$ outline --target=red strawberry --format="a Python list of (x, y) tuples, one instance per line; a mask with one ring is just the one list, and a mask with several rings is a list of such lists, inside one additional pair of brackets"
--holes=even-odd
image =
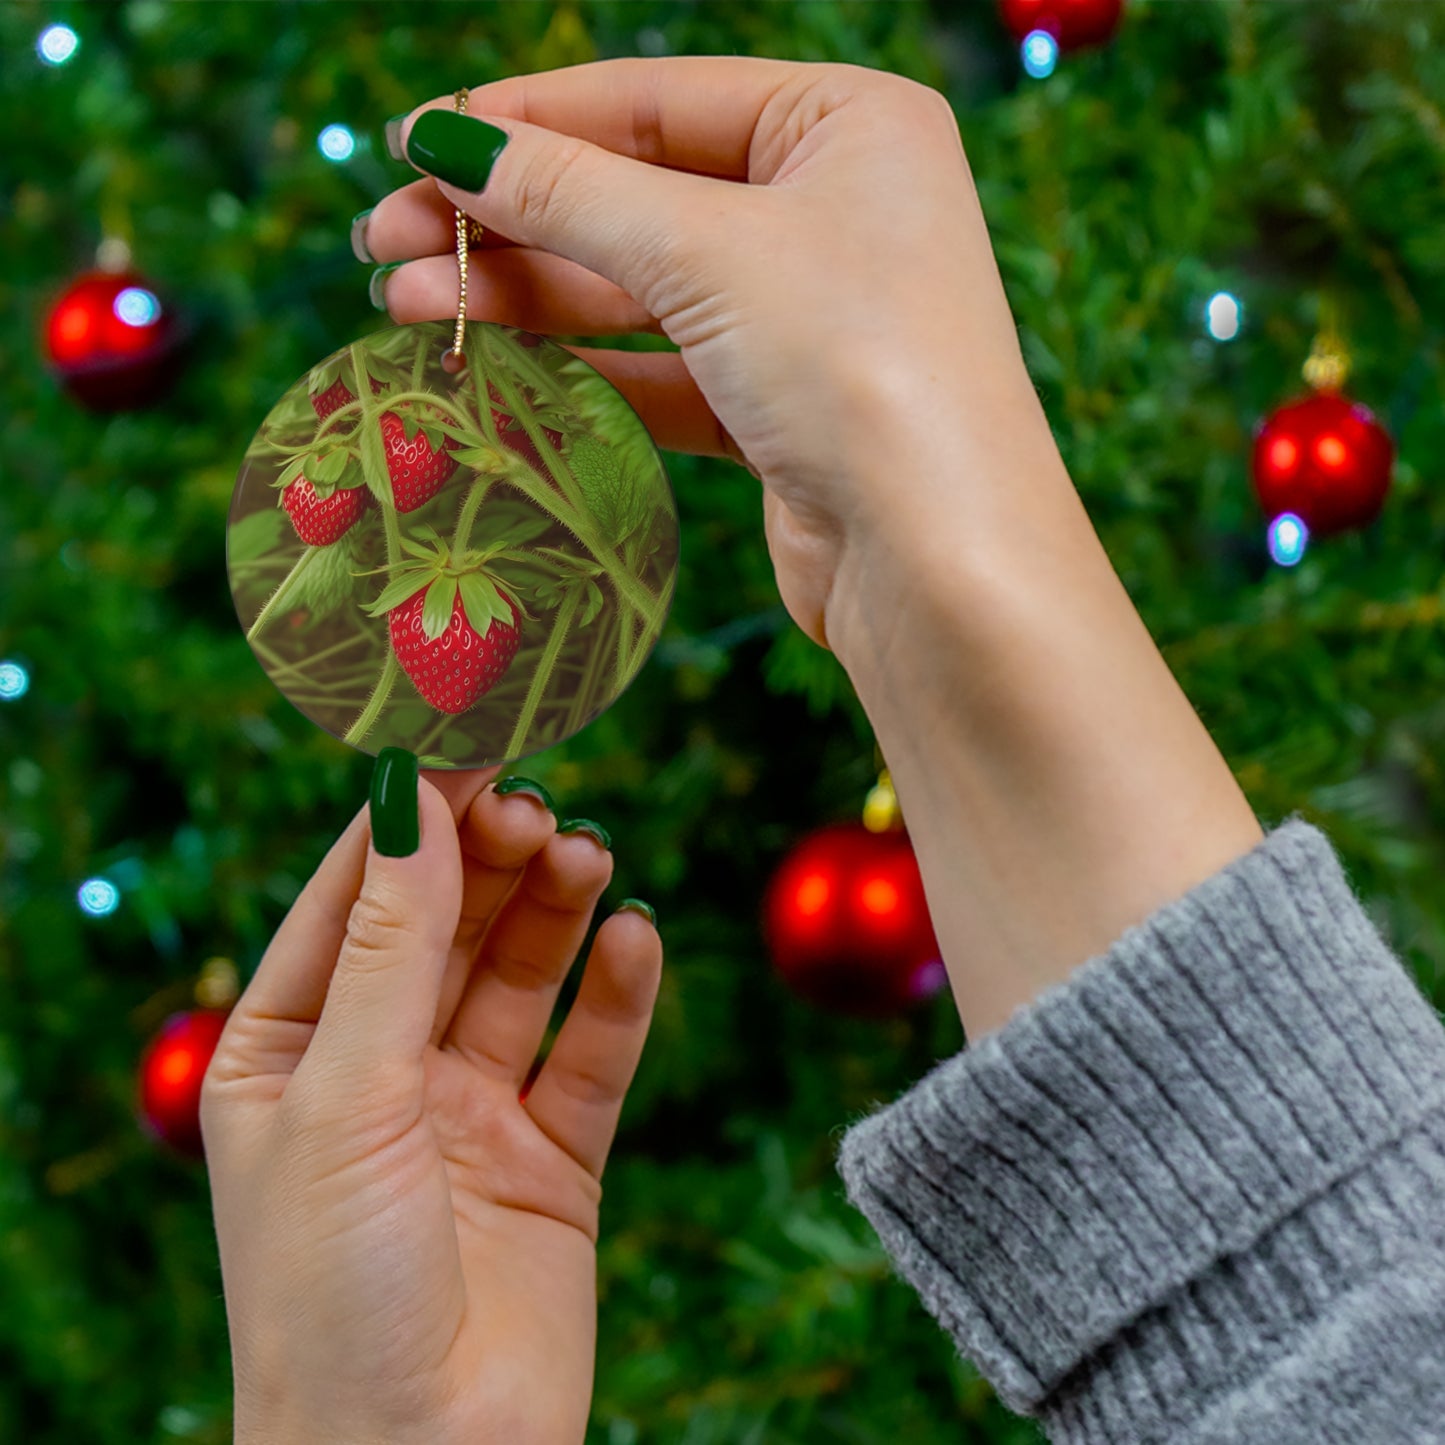
[(390, 638), (399, 664), (427, 702), (440, 711), (454, 716), (466, 712), (502, 677), (520, 647), (520, 617), (514, 600), (503, 590), (499, 589), (512, 611), (513, 626), (493, 618), (485, 636), (478, 633), (467, 618), (460, 593), (456, 596), (449, 625), (436, 640), (428, 641), (421, 621), (426, 596), (432, 583), (388, 612)]
[[(311, 403), (319, 419), (324, 420), (334, 412), (356, 399), (343, 380), (338, 379), (328, 388), (310, 396)], [(379, 394), (382, 388), (374, 376), (371, 380), (371, 387), (373, 394)]]
[(403, 513), (416, 510), (438, 494), (454, 474), (457, 465), (449, 454), (459, 446), (454, 437), (444, 437), (441, 446), (433, 450), (424, 432), (420, 430), (408, 442), (402, 419), (395, 411), (381, 414), (380, 427), (396, 510)]
[(362, 517), (371, 499), (369, 491), (364, 487), (337, 489), (326, 499), (319, 498), (312, 483), (303, 476), (299, 476), (282, 491), (282, 505), (290, 517), (300, 539), (308, 545), (323, 546), (335, 543)]

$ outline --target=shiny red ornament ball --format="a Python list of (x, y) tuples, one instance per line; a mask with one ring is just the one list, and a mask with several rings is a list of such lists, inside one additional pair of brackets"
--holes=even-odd
[(1378, 516), (1389, 489), (1394, 449), (1390, 436), (1369, 409), (1334, 392), (1319, 392), (1277, 408), (1258, 428), (1253, 448), (1252, 473), (1254, 488), (1263, 510), (1270, 519), (1288, 511), (1300, 517), (1313, 535), (1320, 536), (1366, 526)]
[(1124, 0), (998, 0), (1001, 19), (1015, 39), (1021, 42), (1031, 33), (1042, 30), (1052, 35), (1063, 52), (1105, 42), (1113, 35), (1121, 16)]
[(769, 884), (763, 903), (763, 931), (776, 971), (794, 992), (830, 1011), (864, 1018), (898, 1014), (935, 995), (947, 982), (914, 853), (905, 831), (871, 832), (859, 822), (828, 825), (804, 838), (783, 861)]
[(138, 408), (156, 400), (175, 377), (179, 332), (175, 317), (150, 284), (136, 273), (99, 271), (81, 276), (59, 297), (46, 319), (44, 340), (47, 359), (73, 397), (94, 410), (111, 411)]
[(151, 1133), (181, 1153), (200, 1158), (204, 1155), (199, 1116), (201, 1086), (229, 1014), (227, 1010), (201, 1009), (170, 1016), (142, 1055), (139, 1070), (139, 1114), (142, 1123)]

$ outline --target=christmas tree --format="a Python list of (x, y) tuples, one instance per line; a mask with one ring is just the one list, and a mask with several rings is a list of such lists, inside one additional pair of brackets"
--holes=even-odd
[[(1136, 605), (1267, 825), (1299, 811), (1331, 835), (1378, 922), (1438, 1005), (1445, 1001), (1445, 646), (1444, 344), (1445, 10), (1419, 4), (1132, 1), (1111, 40), (1076, 50), (1015, 39), (991, 3), (609, 3), (554, 5), (14, 3), (0, 9), (3, 463), (0, 510), (0, 1197), (0, 1439), (59, 1445), (232, 1439), (226, 1323), (204, 1166), (168, 1151), (137, 1123), (137, 1061), (213, 955), (236, 959), (242, 985), (297, 891), (366, 794), (371, 760), (313, 726), (282, 698), (247, 647), (227, 589), (223, 531), (241, 454), (270, 406), (308, 368), (351, 338), (385, 326), (347, 242), (350, 217), (414, 175), (385, 156), (382, 122), (456, 86), (614, 55), (742, 53), (883, 67), (937, 87), (953, 102), (1030, 364), (1075, 483)], [(516, 768), (613, 833), (616, 873), (603, 912), (631, 893), (655, 903), (668, 960), (656, 1021), (607, 1174), (600, 1259), (601, 1329), (592, 1433), (597, 1445), (1032, 1441), (897, 1279), (834, 1171), (837, 1132), (964, 1044), (949, 994), (882, 1023), (828, 1013), (788, 992), (769, 965), (758, 914), (769, 879), (794, 843), (828, 822), (857, 818), (880, 761), (843, 669), (797, 629), (777, 599), (755, 478), (727, 462), (666, 455), (683, 536), (677, 594), (663, 639), (619, 702), (575, 737)], [(1326, 332), (1348, 349), (1348, 395), (1370, 407), (1396, 447), (1391, 489), (1376, 522), (1335, 536), (1270, 540), (1249, 472), (1256, 425), (1305, 389), (1300, 368)], [(125, 410), (91, 411), (52, 367), (46, 316), (98, 256), (130, 277), (132, 326), (174, 317), (167, 363)]]

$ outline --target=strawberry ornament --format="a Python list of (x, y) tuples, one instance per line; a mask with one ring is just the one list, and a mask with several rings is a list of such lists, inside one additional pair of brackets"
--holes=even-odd
[(397, 662), (421, 695), (434, 709), (453, 716), (467, 712), (501, 679), (520, 648), (523, 609), (487, 568), (488, 561), (519, 555), (501, 545), (456, 552), (430, 527), (418, 529), (421, 540), (403, 539), (402, 546), (412, 560), (402, 565), (378, 598), (366, 610), (372, 616), (386, 615), (391, 645)]

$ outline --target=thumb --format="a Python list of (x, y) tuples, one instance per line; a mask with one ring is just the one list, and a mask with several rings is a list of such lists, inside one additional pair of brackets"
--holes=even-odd
[(352, 909), (316, 1029), (299, 1072), (315, 1070), (332, 1086), (340, 1079), (357, 1088), (404, 1077), (420, 1063), (434, 1026), (447, 959), (456, 935), (462, 901), (462, 859), (451, 806), (442, 792), (418, 776), (418, 759), (404, 749), (386, 748), (378, 757), (372, 785), (369, 838), (362, 889)]
[(656, 297), (663, 283), (668, 286), (668, 315), (687, 303), (672, 294), (680, 271), (696, 260), (706, 237), (696, 220), (747, 202), (747, 187), (652, 165), (512, 117), (461, 114), (441, 106), (420, 110), (401, 128), (402, 157), (437, 180), (440, 190), (454, 206), (519, 244), (536, 247), (575, 262), (620, 286), (656, 316)]

